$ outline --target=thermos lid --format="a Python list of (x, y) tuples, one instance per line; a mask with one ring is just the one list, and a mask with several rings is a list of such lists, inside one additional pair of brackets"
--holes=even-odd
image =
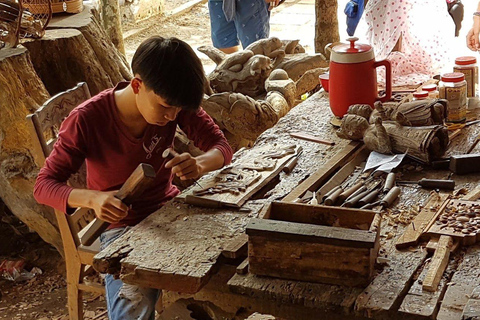
[(476, 57), (472, 56), (463, 56), (455, 59), (455, 64), (460, 65), (467, 65), (474, 64), (477, 62)]
[(422, 86), (422, 90), (429, 92), (431, 92), (437, 90), (437, 85), (435, 84), (429, 84)]
[(441, 81), (446, 82), (459, 82), (465, 80), (465, 76), (463, 73), (459, 73), (457, 72), (455, 73), (451, 73), (443, 74), (441, 77)]
[(346, 40), (350, 42), (347, 44), (341, 44), (337, 45), (332, 48), (331, 61), (339, 63), (358, 63), (368, 61), (374, 59), (374, 53), (371, 46), (367, 44), (363, 44), (357, 43), (358, 39), (357, 37), (351, 37)]
[(413, 97), (417, 99), (423, 99), (428, 97), (428, 92), (426, 91), (418, 91), (413, 93)]

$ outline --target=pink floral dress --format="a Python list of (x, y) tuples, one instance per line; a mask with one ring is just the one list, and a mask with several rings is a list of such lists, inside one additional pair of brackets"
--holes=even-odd
[[(454, 38), (455, 26), (447, 10), (447, 6), (444, 0), (369, 0), (366, 6), (364, 16), (368, 27), (367, 38), (374, 49), (376, 60), (388, 59), (392, 62), (393, 86), (417, 85), (437, 74), (454, 59), (451, 52), (451, 44)], [(402, 34), (402, 44), (401, 51), (392, 51), (400, 37)], [(382, 83), (383, 77), (380, 72), (379, 79)]]

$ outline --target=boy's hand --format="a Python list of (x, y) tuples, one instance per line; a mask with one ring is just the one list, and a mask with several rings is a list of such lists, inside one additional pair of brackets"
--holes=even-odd
[(201, 168), (197, 161), (197, 159), (193, 157), (188, 153), (184, 153), (174, 157), (165, 164), (165, 168), (172, 168), (172, 172), (176, 175), (182, 180), (195, 179), (199, 177), (202, 172)]
[(127, 216), (128, 210), (130, 208), (119, 199), (114, 196), (118, 191), (103, 192), (99, 191), (95, 192), (95, 196), (91, 200), (92, 203), (91, 208), (94, 210), (97, 217), (102, 220), (110, 223), (114, 223), (119, 221)]

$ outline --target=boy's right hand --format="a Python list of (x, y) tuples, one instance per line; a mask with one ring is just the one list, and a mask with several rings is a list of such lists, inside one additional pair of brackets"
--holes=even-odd
[(114, 223), (119, 221), (126, 217), (129, 209), (130, 208), (119, 199), (114, 196), (119, 191), (101, 192), (99, 190), (91, 200), (92, 205), (91, 206), (94, 210), (97, 217), (102, 220), (110, 223)]

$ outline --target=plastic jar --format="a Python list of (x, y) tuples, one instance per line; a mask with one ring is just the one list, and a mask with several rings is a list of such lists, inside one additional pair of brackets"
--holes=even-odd
[(423, 100), (428, 99), (428, 94), (430, 94), (426, 91), (417, 91), (419, 92), (414, 92), (413, 95), (413, 100)]
[(463, 73), (448, 73), (441, 76), (441, 80), (439, 84), (439, 98), (448, 100), (448, 113), (446, 121), (449, 122), (464, 122), (466, 118), (467, 98), (467, 83), (465, 77)]
[(466, 56), (462, 57), (455, 58), (454, 72), (459, 72), (465, 74), (465, 79), (467, 83), (467, 97), (472, 97), (476, 96), (477, 91), (478, 87), (478, 69), (476, 57), (470, 56)]
[(427, 91), (428, 93), (428, 98), (431, 99), (438, 99), (439, 97), (439, 92), (436, 84), (426, 84), (428, 85), (424, 85), (422, 88), (423, 91)]

